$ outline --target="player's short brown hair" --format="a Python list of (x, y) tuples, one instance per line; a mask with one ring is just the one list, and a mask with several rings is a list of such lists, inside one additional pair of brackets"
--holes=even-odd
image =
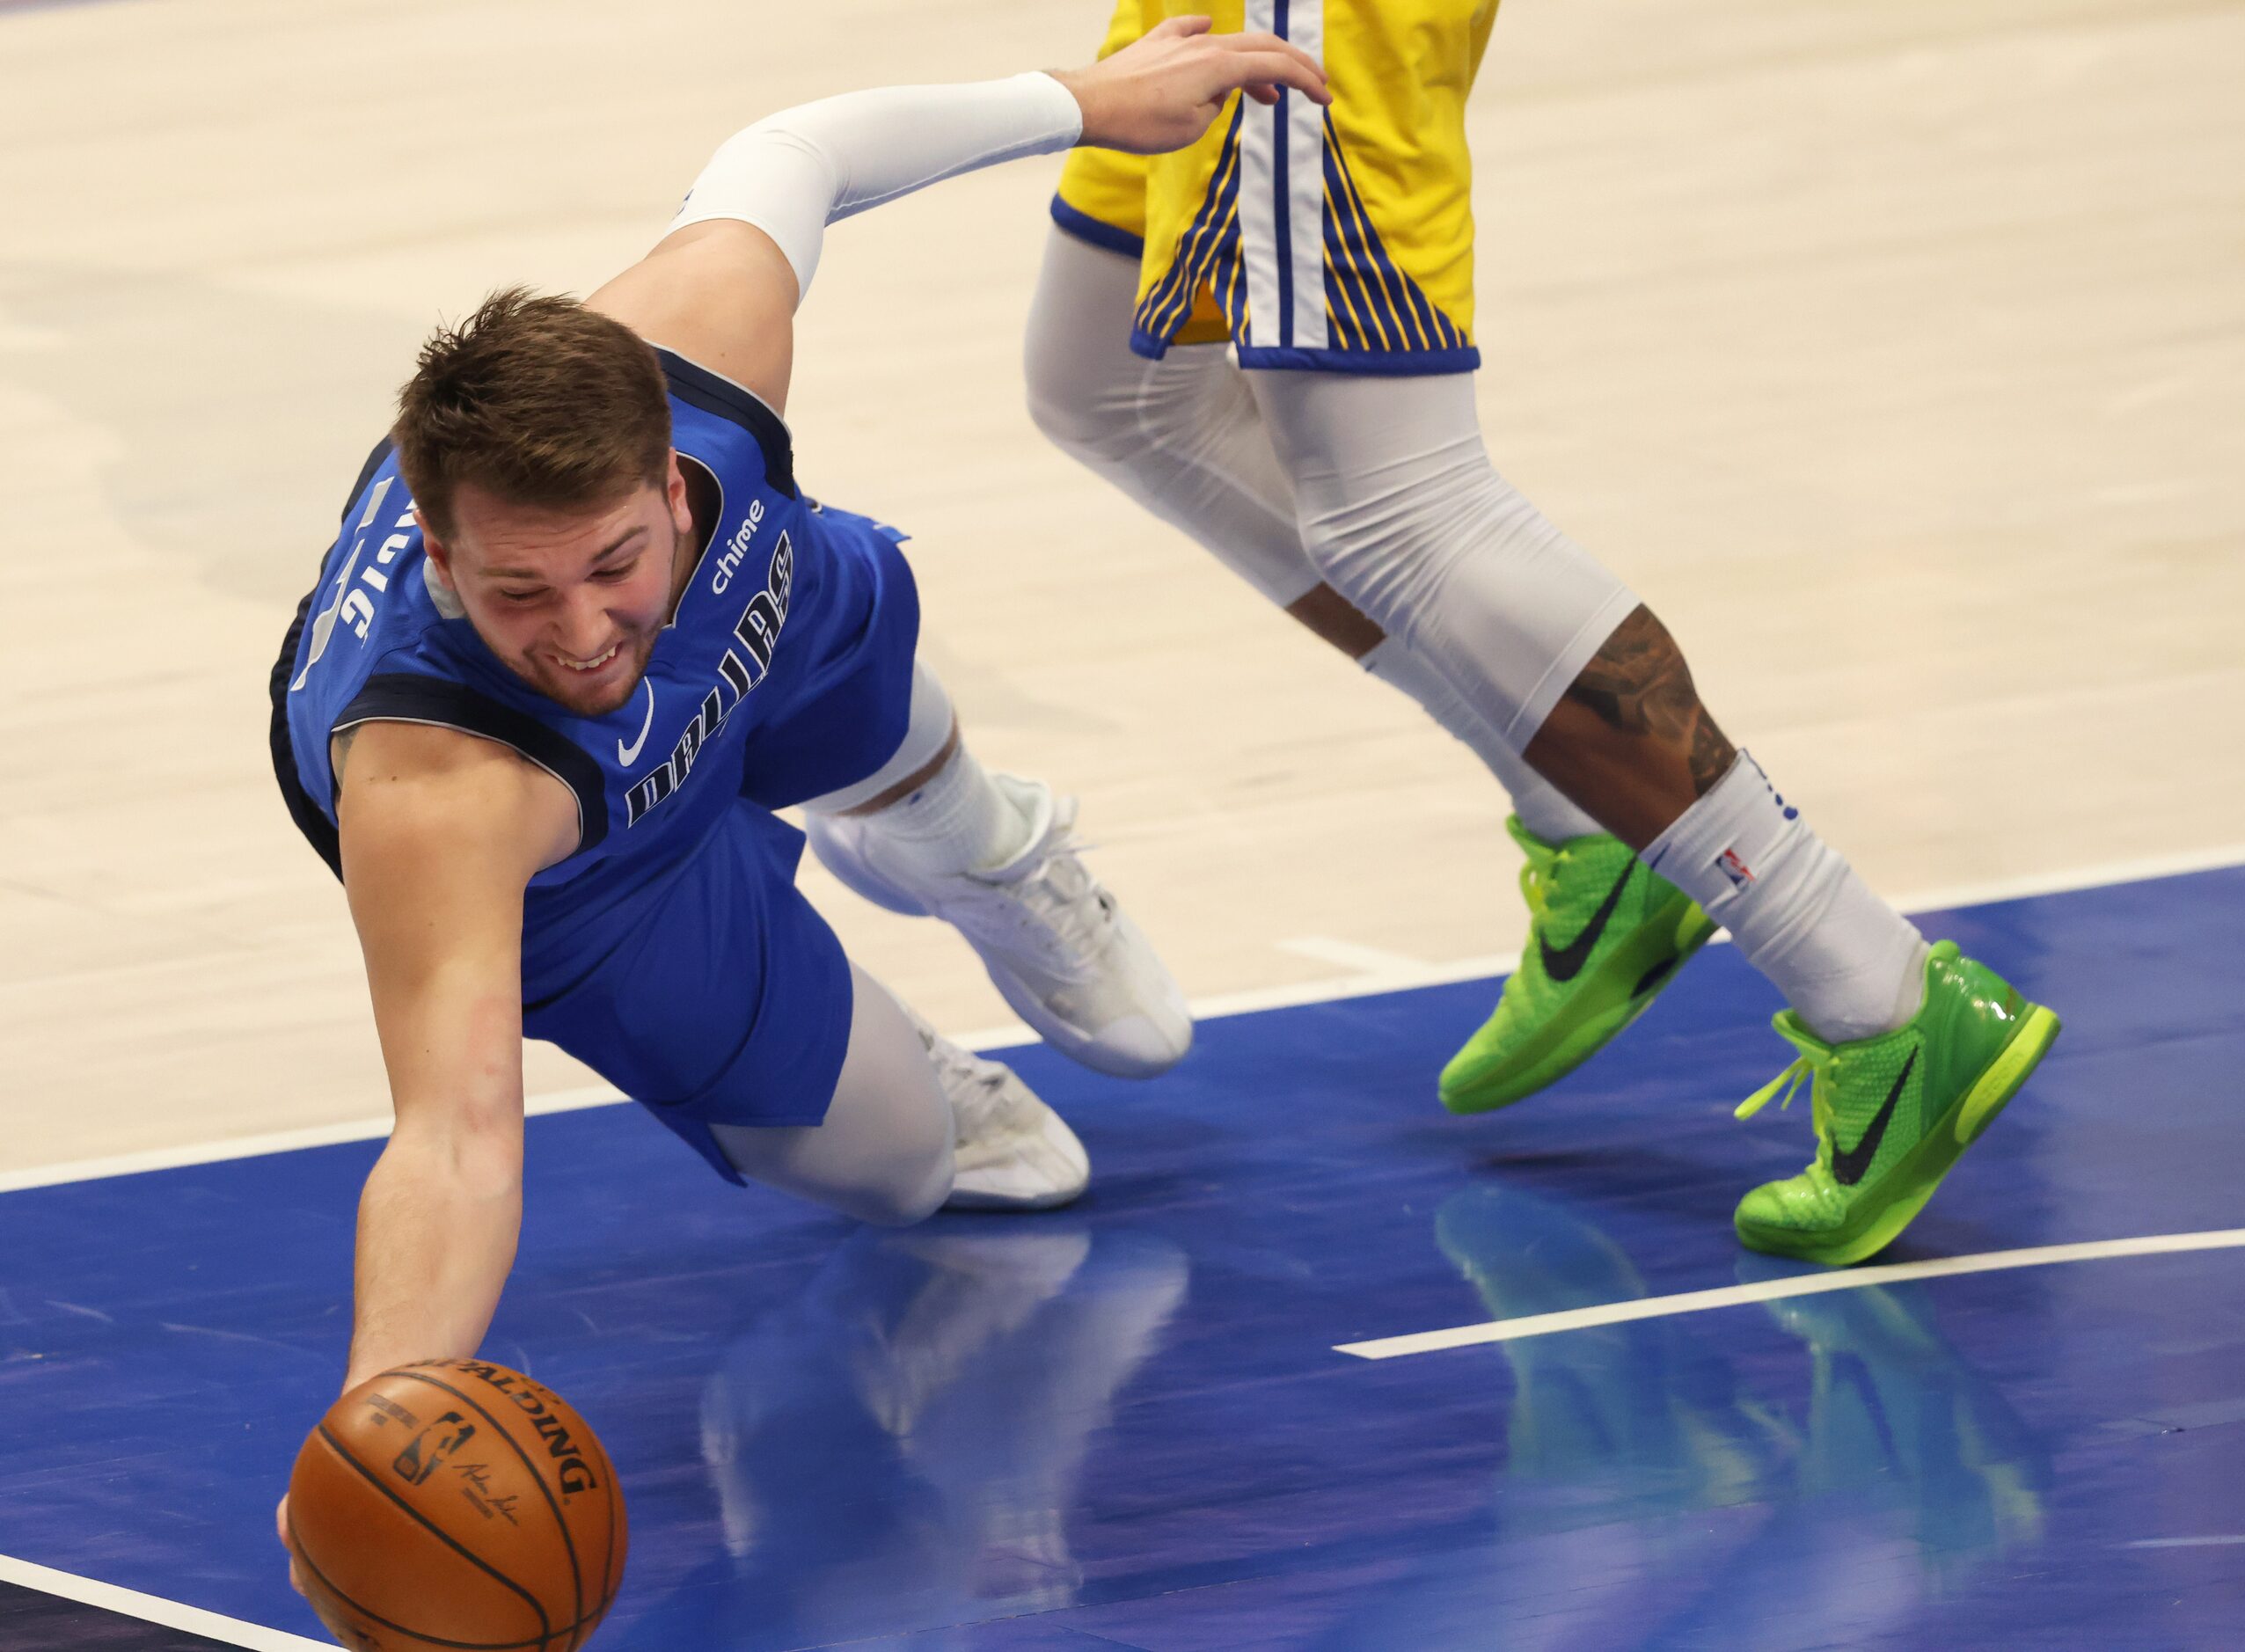
[(452, 538), (456, 489), (470, 482), (511, 503), (551, 509), (608, 503), (640, 483), (663, 483), (672, 438), (666, 382), (653, 348), (629, 328), (570, 297), (537, 295), (519, 286), (494, 293), (458, 326), (440, 326), (422, 346), (414, 374), (401, 390), (394, 435), (403, 476), (416, 504), (440, 541)]

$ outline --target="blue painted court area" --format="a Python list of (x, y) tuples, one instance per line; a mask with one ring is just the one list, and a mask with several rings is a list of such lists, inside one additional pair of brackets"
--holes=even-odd
[[(1766, 1028), (1772, 991), (1726, 947), (1709, 950), (1621, 1044), (1547, 1096), (1477, 1121), (1439, 1113), (1431, 1073), (1487, 1008), (1487, 983), (1218, 1020), (1170, 1078), (1130, 1087), (1023, 1051), (1021, 1071), (1079, 1123), (1097, 1166), (1092, 1195), (1054, 1217), (945, 1217), (910, 1232), (874, 1232), (721, 1184), (655, 1123), (622, 1107), (535, 1120), (523, 1258), (486, 1351), (558, 1386), (596, 1423), (622, 1468), (634, 1525), (631, 1574), (602, 1648), (655, 1652), (830, 1647), (1020, 1652), (1026, 1648), (2232, 1648), (2245, 1612), (2245, 1251), (2155, 1255), (1851, 1290), (1371, 1363), (1335, 1352), (1342, 1342), (1753, 1281), (1789, 1271), (1735, 1247), (1729, 1215), (1739, 1192), (1807, 1159), (1806, 1106), (1736, 1123), (1729, 1108), (1791, 1055)], [(301, 1435), (330, 1400), (344, 1357), (354, 1197), (375, 1148), (359, 1144), (24, 1192), (0, 1198), (0, 1553), (308, 1635), (318, 1627), (286, 1587), (270, 1515)], [(2066, 1017), (2054, 1055), (1886, 1261), (2244, 1225), (2245, 868), (1987, 906), (1927, 919)]]

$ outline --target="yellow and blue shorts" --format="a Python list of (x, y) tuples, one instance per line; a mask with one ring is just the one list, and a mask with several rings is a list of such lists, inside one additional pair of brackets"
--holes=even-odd
[(1057, 224), (1081, 238), (1142, 260), (1131, 346), (1157, 360), (1173, 345), (1232, 340), (1241, 367), (1405, 375), (1471, 371), (1481, 361), (1472, 337), (1474, 230), (1465, 109), (1497, 10), (1497, 0), (1120, 0), (1101, 55), (1118, 50), (1171, 15), (1213, 15), (1217, 30), (1276, 33), (1323, 62), (1335, 99), (1328, 109), (1289, 91), (1271, 108), (1237, 95), (1197, 144), (1152, 158), (1082, 148), (1071, 153), (1051, 211)]

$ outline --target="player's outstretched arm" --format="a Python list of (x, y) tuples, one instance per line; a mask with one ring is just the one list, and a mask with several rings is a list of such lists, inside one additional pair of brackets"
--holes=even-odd
[[(394, 1131), (362, 1193), (357, 1237), (353, 1341), (344, 1387), (414, 1360), (472, 1356), (486, 1331), (519, 1240), (522, 1149), (520, 960), (524, 891), (534, 873), (573, 851), (579, 833), (574, 800), (555, 780), (496, 745), (453, 730), (377, 721), (348, 731), (336, 742), (341, 856), (347, 895), (359, 934), (396, 1115)], [(289, 1547), (286, 1498), (275, 1512), (281, 1542)], [(291, 1550), (291, 1582), (304, 1587)]]
[(728, 139), (697, 180), (668, 234), (649, 257), (592, 295), (591, 304), (649, 338), (744, 384), (776, 407), (783, 407), (792, 371), (793, 315), (817, 267), (826, 225), (945, 179), (1013, 158), (1082, 144), (1147, 152), (1179, 148), (1199, 137), (1236, 91), (1271, 103), (1287, 88), (1327, 102), (1324, 77), (1314, 59), (1272, 34), (1212, 34), (1206, 18), (1169, 19), (1123, 50), (1085, 69), (962, 85), (901, 87), (849, 94), (774, 114)]
[(568, 853), (576, 841), (575, 804), (559, 784), (500, 746), (456, 731), (399, 723), (370, 723), (349, 732), (339, 815), (345, 888), (360, 938), (397, 1120), (391, 1138), (365, 1186), (359, 1214), (354, 1336), (346, 1387), (403, 1362), (472, 1356), (486, 1331), (515, 1253), (519, 1226), (523, 1121), (520, 969), (524, 888), (537, 869)]

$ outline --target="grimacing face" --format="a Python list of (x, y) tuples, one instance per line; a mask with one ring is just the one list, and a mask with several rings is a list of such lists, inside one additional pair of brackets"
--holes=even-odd
[(636, 691), (658, 635), (670, 618), (693, 531), (685, 486), (674, 452), (664, 486), (643, 484), (608, 504), (558, 512), (509, 503), (471, 485), (461, 486), (454, 500), (454, 537), (442, 544), (424, 521), (426, 549), (438, 578), (454, 591), (481, 640), (501, 661), (541, 693), (581, 716), (603, 716), (626, 705)]

